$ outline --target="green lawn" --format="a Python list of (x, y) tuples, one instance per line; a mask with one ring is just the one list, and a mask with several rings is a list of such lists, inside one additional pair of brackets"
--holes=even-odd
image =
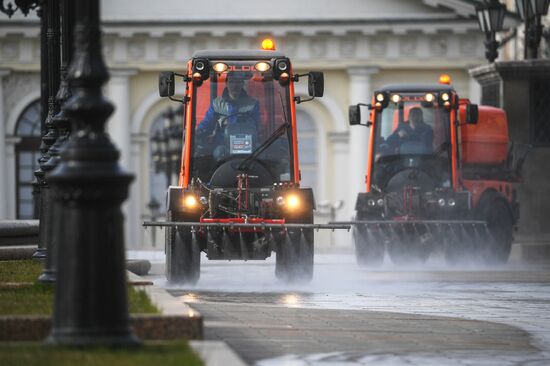
[[(53, 285), (37, 283), (36, 281), (42, 270), (42, 264), (31, 260), (25, 260), (23, 261), (0, 261), (0, 314), (22, 315), (25, 314), (48, 315), (52, 314), (54, 290)], [(145, 291), (136, 289), (130, 286), (128, 287), (129, 303), (130, 313), (159, 313), (158, 309), (151, 303)], [(22, 285), (17, 287), (12, 286), (15, 283), (22, 283)]]
[(200, 360), (190, 349), (186, 342), (179, 341), (171, 342), (146, 342), (143, 347), (132, 349), (111, 349), (107, 348), (87, 349), (73, 349), (44, 346), (38, 343), (26, 344), (0, 345), (0, 365), (5, 366), (18, 366), (22, 365), (29, 366), (75, 366), (107, 365), (120, 366), (170, 366), (174, 365), (185, 366), (199, 366), (203, 364)]

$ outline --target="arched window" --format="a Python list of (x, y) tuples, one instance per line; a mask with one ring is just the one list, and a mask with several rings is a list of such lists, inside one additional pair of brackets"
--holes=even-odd
[(15, 146), (17, 171), (16, 175), (17, 199), (17, 219), (33, 219), (33, 207), (32, 184), (34, 177), (34, 173), (39, 167), (38, 160), (40, 157), (39, 147), (41, 142), (41, 108), (40, 101), (38, 100), (31, 103), (21, 114), (17, 121), (16, 136), (20, 138), (19, 143)]
[[(165, 199), (166, 201), (166, 190), (169, 184), (165, 173), (161, 170), (157, 171), (153, 157), (153, 147), (151, 143), (149, 145), (149, 164), (150, 198), (149, 204), (155, 202), (159, 204), (159, 213), (164, 213), (166, 210)], [(162, 115), (157, 116), (151, 125), (149, 133), (150, 137), (154, 136), (162, 131), (165, 125), (164, 118)]]
[(313, 119), (308, 113), (297, 110), (296, 114), (298, 137), (298, 153), (301, 175), (301, 185), (305, 187), (311, 187), (315, 194), (318, 188), (317, 184), (318, 174), (317, 173), (318, 167), (317, 128)]

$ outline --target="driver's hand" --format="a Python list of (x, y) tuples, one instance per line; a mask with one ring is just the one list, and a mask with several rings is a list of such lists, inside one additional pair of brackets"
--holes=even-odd
[(398, 132), (398, 136), (401, 138), (403, 138), (407, 136), (407, 132), (404, 130), (399, 130)]

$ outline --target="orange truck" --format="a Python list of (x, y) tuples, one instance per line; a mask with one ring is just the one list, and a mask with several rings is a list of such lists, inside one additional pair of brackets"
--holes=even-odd
[[(283, 53), (273, 50), (273, 43), (264, 40), (265, 50), (212, 50), (196, 51), (187, 64), (186, 73), (162, 72), (159, 77), (159, 94), (182, 103), (184, 111), (182, 123), (184, 127), (182, 157), (178, 184), (168, 188), (166, 222), (146, 222), (143, 226), (166, 226), (166, 273), (168, 281), (176, 283), (196, 283), (200, 276), (201, 251), (211, 260), (264, 260), (274, 251), (276, 255), (275, 274), (283, 280), (311, 280), (313, 273), (314, 229), (350, 228), (342, 225), (317, 225), (312, 222), (315, 203), (312, 189), (301, 186), (298, 153), (298, 141), (295, 105), (323, 95), (323, 73), (311, 72), (301, 75), (294, 74), (291, 62)], [(301, 98), (294, 93), (294, 84), (303, 78), (308, 82), (309, 98)], [(176, 78), (186, 87), (183, 99), (174, 98)]]
[[(370, 128), (369, 143), (369, 157), (366, 169), (365, 191), (358, 194), (355, 208), (357, 213), (354, 221), (344, 223), (353, 226), (353, 238), (358, 263), (364, 267), (382, 264), (386, 250), (395, 264), (423, 263), (435, 251), (442, 251), (448, 264), (481, 259), (485, 263), (505, 263), (508, 259), (519, 212), (515, 186), (519, 181), (519, 173), (525, 154), (518, 158), (520, 150), (512, 148), (508, 136), (508, 126), (505, 112), (501, 109), (473, 104), (467, 99), (461, 99), (450, 83), (450, 78), (444, 76), (441, 84), (423, 85), (407, 84), (386, 86), (375, 92), (370, 104), (361, 104), (349, 106), (350, 125), (364, 125)], [(370, 109), (368, 121), (361, 123), (361, 109), (364, 105)]]

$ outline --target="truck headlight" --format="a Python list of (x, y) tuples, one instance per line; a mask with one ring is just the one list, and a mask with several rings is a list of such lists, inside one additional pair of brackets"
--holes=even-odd
[(370, 198), (367, 202), (368, 206), (373, 207), (377, 204), (376, 203), (375, 200), (371, 199)]
[(438, 203), (440, 207), (441, 207), (445, 206), (446, 202), (445, 199), (441, 198), (438, 200)]
[(451, 198), (451, 199), (448, 200), (447, 203), (450, 207), (454, 207), (456, 205), (456, 201), (455, 200)]

